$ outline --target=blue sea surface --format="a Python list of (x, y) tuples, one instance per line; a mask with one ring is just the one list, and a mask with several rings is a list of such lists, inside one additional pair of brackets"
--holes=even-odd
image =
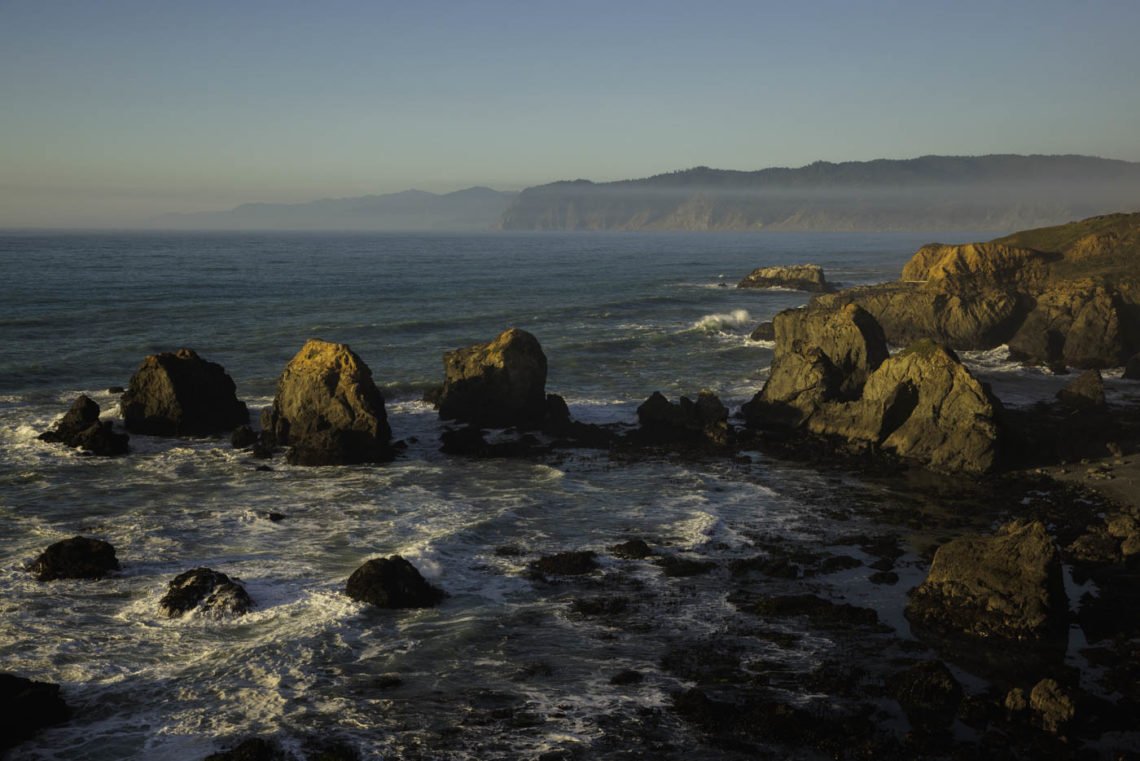
[[(736, 289), (734, 283), (757, 266), (820, 263), (831, 280), (847, 285), (894, 279), (908, 257), (932, 236), (917, 234), (315, 234), (0, 233), (0, 670), (61, 684), (74, 718), (11, 751), (11, 759), (198, 759), (250, 736), (268, 736), (300, 754), (315, 740), (344, 742), (368, 758), (518, 759), (563, 752), (590, 758), (619, 758), (640, 731), (663, 737), (662, 758), (741, 758), (706, 741), (664, 709), (686, 680), (660, 666), (666, 653), (707, 644), (741, 615), (727, 603), (728, 561), (761, 553), (759, 539), (809, 543), (858, 530), (858, 515), (837, 526), (834, 511), (862, 487), (854, 476), (751, 456), (699, 462), (667, 457), (616, 460), (598, 449), (564, 452), (545, 460), (468, 460), (439, 453), (440, 421), (422, 394), (442, 381), (442, 354), (519, 326), (538, 337), (549, 360), (548, 390), (565, 396), (576, 419), (634, 423), (636, 406), (657, 389), (670, 398), (712, 389), (734, 410), (762, 386), (773, 347), (747, 338), (757, 324), (809, 297), (794, 291)], [(274, 459), (268, 472), (224, 440), (132, 436), (129, 457), (102, 460), (35, 439), (84, 392), (120, 427), (116, 393), (147, 354), (187, 347), (226, 368), (257, 421), (285, 364), (311, 336), (348, 344), (365, 360), (384, 393), (394, 437), (409, 445), (396, 462), (378, 466), (302, 469)], [(400, 553), (450, 595), (439, 609), (399, 613), (371, 610), (343, 595), (345, 579), (364, 559)], [(200, 565), (240, 578), (258, 605), (241, 619), (165, 618), (157, 605), (172, 577)], [(24, 569), (49, 543), (78, 534), (103, 538), (115, 545), (123, 571), (100, 582), (35, 582)], [(761, 639), (735, 643), (754, 655), (803, 667), (827, 658), (833, 645), (825, 635), (800, 631), (791, 650)], [(654, 562), (617, 559), (606, 547), (642, 537), (663, 555), (718, 564), (709, 575), (670, 578)], [(538, 555), (571, 550), (596, 550), (601, 570), (575, 581), (542, 580), (527, 571)], [(865, 585), (836, 590), (898, 622), (904, 591), (922, 577), (918, 558), (906, 557), (897, 589), (868, 593)], [(623, 599), (617, 618), (584, 616), (574, 602), (584, 598)], [(612, 676), (630, 668), (644, 676), (637, 686), (614, 686)], [(950, 244), (990, 236), (937, 236)]]

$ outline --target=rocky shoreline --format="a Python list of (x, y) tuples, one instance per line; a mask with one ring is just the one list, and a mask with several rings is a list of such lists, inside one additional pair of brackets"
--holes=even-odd
[[(668, 756), (663, 727), (678, 719), (732, 758), (767, 753), (844, 758), (1127, 758), (1140, 751), (1136, 735), (1140, 578), (1140, 462), (1140, 413), (1098, 400), (1093, 375), (1073, 385), (1068, 394), (1028, 409), (1008, 409), (960, 363), (954, 349), (1020, 335), (1030, 359), (1055, 366), (1119, 367), (1134, 349), (1128, 283), (1062, 286), (1054, 277), (1067, 254), (990, 244), (921, 249), (902, 276), (921, 280), (815, 296), (808, 307), (782, 313), (772, 322), (775, 357), (766, 386), (735, 416), (711, 392), (673, 401), (656, 392), (639, 407), (637, 427), (574, 422), (562, 398), (545, 390), (547, 360), (535, 336), (517, 329), (444, 357), (444, 384), (432, 397), (440, 414), (442, 451), (459, 456), (549, 458), (562, 448), (604, 450), (612, 460), (680, 456), (702, 461), (751, 463), (756, 456), (806, 462), (813, 468), (848, 473), (901, 497), (887, 509), (863, 491), (835, 509), (837, 524), (854, 514), (874, 516), (879, 533), (791, 543), (756, 538), (755, 558), (697, 563), (637, 536), (606, 552), (626, 564), (651, 564), (676, 580), (716, 579), (737, 615), (734, 625), (711, 641), (679, 642), (659, 666), (685, 683), (664, 712), (648, 713), (628, 742)], [(122, 397), (127, 432), (177, 436), (228, 434), (262, 464), (280, 454), (299, 467), (384, 463), (401, 455), (368, 365), (347, 346), (313, 339), (288, 363), (256, 431), (225, 370), (187, 350), (147, 357)], [(574, 615), (599, 617), (620, 630), (646, 626), (634, 585), (621, 577), (596, 592), (589, 582), (598, 567), (594, 552), (568, 550), (529, 562), (536, 583), (557, 582), (572, 590)], [(427, 583), (407, 561), (394, 556), (369, 560), (346, 582), (345, 595), (382, 608), (446, 605), (446, 592)], [(173, 617), (197, 608), (211, 616), (237, 616), (256, 605), (237, 580), (209, 568), (194, 568), (172, 580), (162, 608)], [(29, 570), (40, 579), (96, 578), (132, 562), (95, 538), (78, 537), (48, 548)], [(127, 442), (81, 397), (47, 438), (103, 455), (123, 456)], [(796, 647), (785, 623), (828, 633), (841, 656), (803, 673), (771, 666), (750, 649), (760, 639), (781, 650)], [(209, 759), (283, 759), (295, 757), (265, 738), (253, 738)], [(882, 589), (892, 602), (878, 610), (851, 598), (852, 587)], [(354, 750), (330, 743), (307, 758), (357, 759)], [(0, 674), (15, 695), (52, 689)], [(886, 608), (909, 619), (909, 636), (884, 620)], [(48, 701), (40, 725), (66, 719), (66, 711)], [(614, 682), (635, 691), (640, 672), (614, 674)]]

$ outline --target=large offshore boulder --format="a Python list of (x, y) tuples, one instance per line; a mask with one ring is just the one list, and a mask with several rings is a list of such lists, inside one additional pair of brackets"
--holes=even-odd
[(249, 421), (248, 407), (236, 397), (236, 385), (221, 365), (203, 359), (191, 349), (181, 349), (175, 352), (166, 352), (146, 357), (132, 377), (120, 404), (126, 427), (131, 432), (162, 436), (185, 435), (210, 435), (230, 432), (236, 427)]
[(60, 695), (60, 685), (36, 681), (8, 673), (0, 673), (0, 757), (8, 749), (33, 737), (40, 729), (65, 722), (70, 718), (70, 710)]
[(120, 570), (120, 565), (113, 546), (105, 541), (87, 537), (78, 536), (54, 543), (44, 550), (30, 566), (29, 571), (40, 581), (49, 581), (59, 579), (99, 579), (114, 571)]
[(1060, 562), (1052, 540), (1041, 522), (1015, 522), (1001, 526), (995, 536), (968, 535), (948, 542), (937, 550), (927, 577), (912, 593), (906, 611), (907, 618), (916, 626), (941, 632), (1010, 639), (1045, 639), (1064, 632), (1067, 611)]
[(110, 422), (100, 421), (100, 406), (86, 395), (79, 395), (69, 410), (55, 425), (52, 429), (40, 434), (38, 438), (45, 441), (62, 443), (73, 448), (78, 448), (99, 456), (113, 456), (128, 453), (128, 435), (114, 432)]
[(242, 585), (224, 574), (204, 567), (199, 567), (178, 575), (170, 582), (167, 592), (159, 602), (160, 607), (166, 615), (172, 618), (180, 617), (201, 606), (203, 615), (214, 618), (237, 617), (246, 614), (255, 604)]
[(287, 457), (290, 463), (301, 465), (339, 465), (390, 461), (394, 456), (383, 397), (373, 381), (370, 369), (347, 345), (311, 338), (290, 361), (278, 381), (276, 394), (272, 406), (263, 410), (261, 423), (264, 435), (270, 443), (290, 447)]
[(1019, 360), (1048, 364), (1061, 364), (1085, 368), (1115, 367), (1124, 364), (1129, 355), (1129, 342), (1125, 333), (1126, 321), (1119, 298), (1105, 288), (1085, 283), (1068, 284), (1045, 291), (1036, 297), (1035, 305), (1008, 343), (1011, 356)]
[(544, 423), (547, 407), (545, 388), (547, 369), (546, 357), (537, 339), (526, 331), (513, 328), (502, 333), (493, 341), (454, 350), (444, 355), (445, 380), (439, 401), (440, 419), (458, 421), (491, 428), (519, 427), (540, 428)]
[(426, 581), (411, 563), (399, 555), (393, 555), (387, 558), (377, 558), (369, 560), (359, 567), (349, 578), (346, 585), (346, 593), (350, 598), (382, 608), (392, 609), (433, 607), (439, 605), (446, 596), (445, 592)]
[(806, 265), (792, 265), (757, 268), (738, 283), (737, 288), (766, 288), (779, 287), (810, 292), (822, 293), (835, 290), (826, 280), (823, 269), (819, 265), (808, 264)]

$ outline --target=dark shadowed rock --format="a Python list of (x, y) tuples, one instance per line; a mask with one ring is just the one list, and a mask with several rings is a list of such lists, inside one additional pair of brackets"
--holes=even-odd
[(1099, 370), (1094, 368), (1084, 372), (1069, 383), (1057, 393), (1057, 399), (1067, 406), (1077, 410), (1104, 407), (1106, 403), (1105, 398), (1103, 378)]
[(398, 554), (385, 558), (372, 559), (366, 562), (351, 575), (347, 582), (346, 593), (352, 599), (389, 609), (433, 607), (440, 604), (446, 595), (443, 591), (427, 582), (413, 565)]
[(779, 287), (818, 293), (827, 292), (833, 290), (832, 286), (826, 281), (823, 269), (817, 265), (808, 264), (804, 265), (777, 266), (758, 268), (749, 274), (737, 284), (737, 288), (764, 288)]
[(394, 456), (383, 397), (373, 381), (370, 368), (346, 345), (311, 338), (287, 365), (279, 379), (273, 405), (262, 412), (262, 430), (266, 443), (291, 447), (286, 457), (292, 465), (340, 465), (390, 461)]
[(942, 661), (928, 660), (916, 664), (888, 680), (888, 688), (914, 723), (948, 725), (952, 721), (964, 694), (960, 684)]
[(1140, 380), (1140, 354), (1135, 354), (1126, 362), (1123, 374), (1123, 378), (1130, 380)]
[(247, 425), (242, 425), (235, 429), (231, 436), (231, 446), (236, 449), (245, 449), (253, 446), (258, 440), (258, 436), (251, 426)]
[(624, 559), (643, 559), (653, 554), (652, 550), (648, 544), (643, 540), (639, 539), (633, 539), (622, 543), (608, 547), (609, 552), (616, 557)]
[(727, 446), (731, 441), (731, 432), (727, 423), (728, 411), (716, 395), (703, 389), (695, 402), (682, 395), (678, 403), (671, 403), (659, 392), (654, 392), (637, 410), (640, 425), (639, 438), (646, 443), (666, 445), (670, 444), (709, 443), (719, 446)]
[(126, 427), (131, 432), (153, 435), (209, 435), (227, 432), (249, 421), (248, 408), (237, 398), (235, 384), (221, 365), (204, 360), (191, 349), (181, 349), (176, 352), (166, 352), (146, 357), (140, 367), (131, 378), (120, 404)]
[(273, 741), (262, 738), (249, 738), (230, 750), (211, 754), (202, 761), (295, 761), (293, 756), (285, 752)]
[(35, 681), (8, 673), (0, 673), (0, 755), (10, 748), (33, 737), (40, 729), (65, 722), (70, 718), (70, 710), (60, 695), (60, 688), (57, 684)]
[(531, 564), (531, 569), (541, 574), (558, 575), (581, 575), (590, 573), (599, 567), (596, 558), (596, 553), (589, 551), (571, 551), (543, 557)]
[(458, 349), (444, 354), (445, 383), (439, 400), (439, 415), (444, 420), (456, 420), (492, 428), (514, 427), (541, 428), (545, 420), (547, 409), (545, 386), (547, 371), (547, 360), (537, 339), (527, 331), (511, 328), (490, 342)]
[(116, 557), (114, 547), (105, 541), (80, 536), (51, 544), (33, 563), (28, 570), (40, 581), (47, 581), (66, 578), (87, 579), (98, 579), (120, 569), (120, 565)]
[(1035, 305), (1013, 337), (1008, 342), (1011, 358), (1045, 364), (1063, 364), (1075, 367), (1113, 367), (1121, 365), (1128, 357), (1124, 318), (1119, 298), (1109, 290), (1083, 282), (1060, 284), (1037, 296)]
[(242, 616), (254, 607), (254, 602), (239, 583), (233, 581), (226, 574), (199, 567), (183, 573), (170, 582), (168, 591), (159, 604), (165, 614), (172, 618), (182, 616), (201, 605), (203, 614), (214, 618)]
[(1043, 639), (1063, 632), (1067, 608), (1057, 552), (1042, 522), (1005, 524), (994, 536), (969, 535), (951, 541), (938, 549), (926, 579), (912, 594), (905, 613), (913, 625), (938, 631), (1010, 639)]
[(750, 335), (750, 340), (755, 341), (775, 341), (775, 328), (773, 322), (768, 321), (759, 324)]
[(127, 453), (129, 437), (125, 434), (114, 433), (111, 422), (101, 422), (99, 416), (101, 411), (98, 404), (85, 395), (80, 395), (66, 414), (55, 425), (53, 429), (39, 435), (40, 440), (62, 443), (70, 447), (79, 448), (99, 456), (113, 456)]
[(1073, 719), (1076, 713), (1074, 702), (1064, 689), (1054, 679), (1043, 679), (1034, 686), (1030, 693), (1029, 700), (1029, 707), (1033, 710), (1035, 717), (1046, 731), (1057, 734)]

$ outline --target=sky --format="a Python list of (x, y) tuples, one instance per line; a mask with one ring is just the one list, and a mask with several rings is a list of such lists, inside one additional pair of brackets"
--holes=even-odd
[(246, 202), (291, 202), (418, 189), (444, 193), (478, 184), (511, 191), (560, 179), (622, 180), (701, 165), (745, 170), (831, 161), (997, 153), (1078, 153), (1140, 162), (1140, 2), (1082, 0), (862, 0), (766, 2), (762, 0), (612, 0), (344, 1), (232, 0), (0, 0), (0, 227), (125, 226), (168, 212), (222, 210)]

